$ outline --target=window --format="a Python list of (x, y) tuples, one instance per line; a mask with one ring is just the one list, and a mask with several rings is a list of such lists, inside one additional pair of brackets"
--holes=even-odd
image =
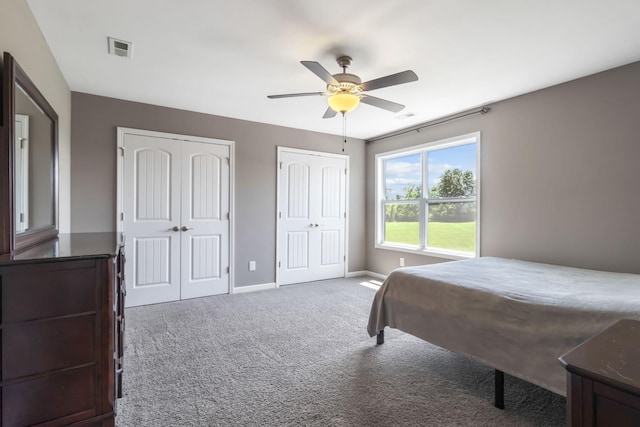
[(478, 253), (479, 156), (480, 134), (476, 133), (405, 149), (376, 155), (377, 202), (376, 211), (376, 247), (421, 253), (455, 259), (473, 257)]

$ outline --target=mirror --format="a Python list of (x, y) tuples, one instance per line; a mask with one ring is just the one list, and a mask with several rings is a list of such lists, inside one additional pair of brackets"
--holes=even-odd
[(54, 126), (51, 118), (47, 116), (29, 96), (21, 86), (16, 81), (15, 100), (14, 153), (13, 159), (14, 163), (15, 210), (14, 214), (16, 234), (25, 233), (55, 224), (54, 207), (52, 202), (54, 186), (52, 166), (53, 152), (53, 134)]
[(10, 54), (5, 53), (3, 67), (3, 142), (2, 152), (6, 157), (2, 163), (7, 163), (9, 172), (7, 196), (9, 209), (3, 209), (2, 215), (5, 223), (3, 229), (5, 236), (1, 239), (5, 250), (7, 241), (11, 252), (35, 245), (57, 235), (57, 149), (58, 117), (51, 106)]

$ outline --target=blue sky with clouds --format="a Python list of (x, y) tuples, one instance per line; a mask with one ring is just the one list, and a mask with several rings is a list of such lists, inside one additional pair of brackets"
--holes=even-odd
[[(430, 188), (436, 185), (445, 170), (458, 168), (464, 171), (471, 170), (476, 176), (476, 148), (474, 143), (454, 147), (431, 151), (427, 153), (428, 164), (427, 168), (428, 172), (428, 184)], [(422, 166), (421, 153), (417, 153), (406, 156), (389, 159), (384, 162), (385, 174), (385, 185), (389, 199), (396, 199), (397, 194), (404, 195), (404, 189), (410, 185), (421, 185), (421, 172)]]

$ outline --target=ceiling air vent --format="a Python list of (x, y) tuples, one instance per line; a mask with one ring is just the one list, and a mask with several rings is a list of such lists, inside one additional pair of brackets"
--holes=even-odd
[(113, 55), (131, 59), (130, 58), (132, 57), (133, 43), (131, 42), (121, 40), (112, 38), (113, 37), (108, 37), (109, 53)]

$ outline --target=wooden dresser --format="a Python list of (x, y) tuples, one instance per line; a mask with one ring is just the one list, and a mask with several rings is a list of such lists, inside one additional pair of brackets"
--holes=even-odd
[(82, 233), (78, 234), (61, 234), (55, 239), (16, 255), (0, 255), (1, 318), (0, 425), (6, 427), (39, 425), (46, 426), (115, 426), (116, 398), (121, 394), (124, 318), (124, 251), (117, 233)]
[(588, 340), (561, 357), (560, 362), (567, 368), (567, 395), (568, 425), (576, 427), (581, 426), (596, 426), (635, 427), (640, 426), (640, 321), (626, 319), (618, 322), (599, 334)]

